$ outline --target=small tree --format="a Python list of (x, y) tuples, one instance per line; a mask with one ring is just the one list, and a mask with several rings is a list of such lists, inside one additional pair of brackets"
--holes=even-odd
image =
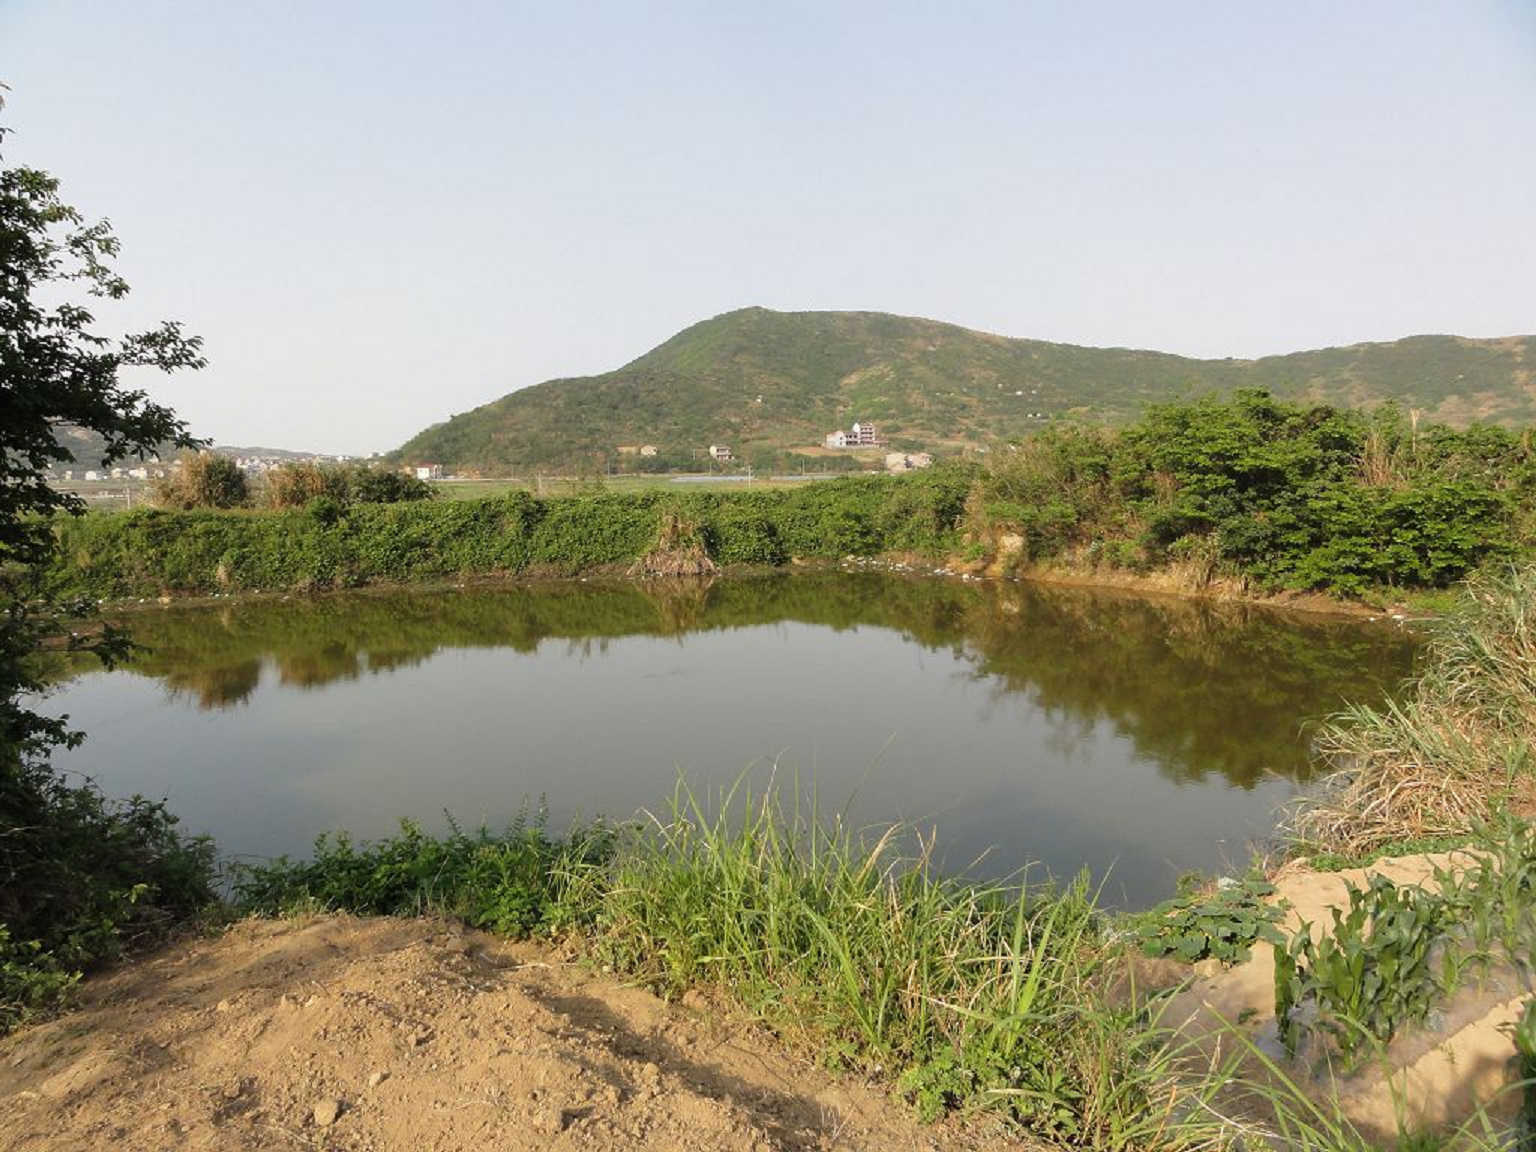
[(34, 657), (45, 641), (68, 650), (91, 649), (109, 661), (124, 652), (124, 639), (110, 629), (64, 628), (70, 609), (50, 593), (46, 575), (54, 544), (52, 517), (83, 510), (78, 499), (48, 487), (44, 470), (71, 457), (54, 436), (57, 424), (69, 422), (103, 436), (105, 463), (167, 443), (195, 444), (173, 412), (121, 383), (123, 369), (146, 366), (166, 371), (202, 366), (200, 342), (172, 323), (115, 341), (92, 331), (93, 313), (69, 291), (82, 287), (89, 296), (118, 300), (129, 290), (109, 266), (119, 247), (106, 222), (88, 223), (59, 197), (57, 180), (41, 170), (0, 168), (0, 1033), (16, 1018), (63, 989), (86, 964), (115, 950), (122, 938), (184, 913), (212, 896), (208, 846), (181, 840), (163, 806), (138, 799), (121, 805), (107, 799), (92, 785), (68, 786), (50, 768), (50, 752), (80, 740), (64, 719), (38, 715), (27, 702), (47, 690)]

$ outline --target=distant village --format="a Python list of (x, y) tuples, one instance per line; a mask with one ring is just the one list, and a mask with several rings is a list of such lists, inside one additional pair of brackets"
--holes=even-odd
[[(181, 466), (180, 460), (163, 461), (157, 456), (149, 456), (143, 462), (107, 467), (88, 468), (79, 466), (55, 465), (50, 471), (50, 480), (66, 482), (145, 481), (163, 479), (177, 471)], [(278, 455), (249, 455), (220, 452), (231, 457), (242, 471), (252, 478), (262, 477), (275, 468), (295, 463), (346, 464), (362, 458), (343, 455), (304, 455), (293, 453)]]
[[(141, 462), (91, 468), (77, 465), (55, 465), (50, 471), (50, 479), (57, 483), (147, 482), (166, 478), (182, 467), (179, 460), (165, 461), (154, 455)], [(374, 462), (374, 458), (340, 455), (285, 453), (254, 453), (215, 448), (216, 452), (229, 456), (248, 477), (259, 480), (274, 469), (297, 463), (333, 465)], [(856, 421), (848, 428), (826, 433), (821, 446), (825, 450), (862, 451), (886, 448), (887, 441), (872, 422)], [(882, 466), (889, 473), (904, 473), (932, 466), (934, 457), (927, 452), (885, 452)], [(447, 474), (440, 464), (424, 462), (401, 469), (426, 482), (460, 478)], [(663, 453), (656, 444), (618, 445), (616, 451), (620, 458), (655, 459)], [(714, 464), (731, 464), (738, 461), (731, 445), (715, 443), (707, 446), (707, 458)]]
[[(822, 445), (823, 449), (842, 450), (878, 449), (887, 445), (874, 424), (866, 422), (854, 422), (848, 430), (836, 430), (825, 435)], [(912, 471), (930, 467), (933, 463), (932, 454), (925, 452), (889, 452), (884, 455), (884, 466), (887, 471), (895, 473)], [(620, 457), (654, 458), (660, 455), (660, 448), (653, 444), (620, 445), (615, 449)], [(716, 463), (730, 463), (736, 460), (732, 447), (724, 444), (710, 444), (707, 451), (709, 459)]]

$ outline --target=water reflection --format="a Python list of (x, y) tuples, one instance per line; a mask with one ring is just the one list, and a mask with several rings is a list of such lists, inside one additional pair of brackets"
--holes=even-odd
[(168, 796), (190, 831), (209, 831), (229, 854), (302, 853), (318, 831), (344, 827), (365, 838), (389, 833), (401, 816), (436, 825), (447, 808), (464, 823), (501, 823), (545, 795), (557, 826), (576, 815), (625, 817), (665, 802), (680, 770), (703, 789), (726, 787), (749, 763), (809, 782), (858, 825), (905, 819), (938, 829), (941, 858), (957, 870), (983, 854), (994, 876), (1036, 860), (1056, 874), (1111, 873), (1110, 898), (1133, 906), (1161, 899), (1182, 869), (1239, 866), (1309, 767), (1301, 724), (1350, 700), (1378, 701), (1410, 670), (1414, 640), (1390, 628), (1228, 606), (1061, 588), (830, 573), (655, 586), (566, 583), (493, 589), (366, 593), (133, 612), (123, 620), (146, 650), (121, 672), (80, 674), (49, 702), (91, 736), (81, 748), (60, 754), (60, 768), (94, 775), (109, 792)]
[(529, 654), (547, 641), (565, 640), (576, 654), (600, 653), (606, 639), (636, 636), (677, 636), (791, 621), (842, 630), (871, 626), (891, 630), (929, 649), (946, 649), (966, 659), (1004, 707), (1019, 695), (1051, 720), (1054, 751), (1065, 757), (1106, 720), (1172, 781), (1195, 781), (1216, 774), (1243, 788), (1272, 773), (1303, 778), (1310, 769), (1301, 734), (1303, 724), (1351, 700), (1379, 699), (1408, 673), (1416, 641), (1408, 633), (1347, 620), (1280, 613), (1266, 608), (1051, 586), (974, 584), (860, 573), (607, 586), (577, 583), (419, 593), (371, 593), (138, 612), (124, 620), (145, 651), (128, 666), (206, 710), (245, 703), (266, 677), (285, 687), (312, 689), (417, 665), (443, 649), (506, 648)]

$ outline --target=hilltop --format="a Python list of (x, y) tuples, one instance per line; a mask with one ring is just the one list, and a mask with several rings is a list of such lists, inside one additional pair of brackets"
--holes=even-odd
[(711, 443), (729, 444), (738, 458), (782, 466), (793, 452), (821, 457), (824, 435), (856, 421), (873, 421), (894, 447), (949, 452), (1020, 436), (1053, 420), (1068, 418), (1112, 423), (1130, 419), (1149, 403), (1247, 387), (1267, 388), (1282, 398), (1356, 406), (1395, 400), (1435, 421), (1461, 426), (1473, 422), (1536, 423), (1536, 337), (1481, 339), (1432, 335), (1246, 360), (1200, 360), (1152, 351), (1093, 348), (993, 335), (924, 319), (865, 312), (779, 312), (750, 307), (703, 321), (621, 368), (597, 376), (559, 379), (528, 387), (422, 431), (392, 455), (401, 462), (433, 462), (462, 470), (600, 469), (619, 460), (618, 447), (656, 444), (659, 464), (691, 465)]

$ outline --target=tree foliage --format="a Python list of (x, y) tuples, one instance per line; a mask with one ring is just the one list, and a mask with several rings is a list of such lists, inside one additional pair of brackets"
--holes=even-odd
[(1013, 530), (1024, 536), (1027, 559), (1056, 558), (1148, 570), (1186, 561), (1269, 588), (1312, 589), (1358, 594), (1374, 586), (1444, 587), (1491, 559), (1530, 550), (1536, 539), (1529, 510), (1536, 483), (1536, 457), (1528, 437), (1495, 427), (1419, 428), (1391, 405), (1373, 413), (1286, 403), (1260, 390), (1153, 407), (1143, 419), (1121, 431), (1059, 428), (1028, 439), (992, 464), (973, 502), (970, 527), (979, 536)]
[(106, 221), (90, 222), (60, 198), (58, 180), (45, 172), (20, 166), (0, 168), (0, 607), (0, 745), (8, 762), (21, 753), (58, 743), (66, 737), (62, 725), (42, 719), (21, 705), (18, 698), (39, 688), (27, 659), (50, 628), (46, 589), (38, 582), (55, 544), (50, 520), (58, 511), (80, 512), (80, 501), (47, 485), (46, 468), (70, 457), (55, 437), (56, 425), (71, 422), (104, 438), (104, 460), (110, 463), (132, 453), (146, 454), (162, 442), (194, 443), (174, 413), (123, 382), (124, 370), (147, 367), (166, 371), (203, 366), (200, 341), (169, 321), (150, 331), (114, 340), (93, 332), (94, 314), (80, 299), (47, 302), (83, 289), (88, 299), (117, 300), (127, 295), (128, 285), (111, 267), (119, 246)]
[(109, 662), (124, 650), (125, 640), (111, 629), (71, 627), (71, 607), (51, 596), (47, 570), (55, 547), (53, 517), (81, 510), (78, 500), (46, 485), (45, 468), (70, 456), (55, 438), (55, 426), (66, 421), (103, 437), (107, 462), (165, 443), (194, 444), (175, 414), (125, 383), (125, 374), (140, 367), (169, 371), (202, 366), (200, 342), (172, 323), (115, 340), (94, 331), (95, 316), (79, 297), (116, 301), (129, 290), (111, 266), (119, 245), (106, 222), (89, 222), (60, 198), (58, 180), (36, 168), (0, 168), (0, 1030), (67, 988), (83, 967), (210, 898), (211, 849), (204, 843), (183, 841), (163, 805), (137, 798), (122, 804), (105, 798), (93, 784), (68, 785), (51, 769), (49, 753), (79, 740), (65, 720), (36, 714), (26, 701), (45, 690), (37, 659), (41, 648), (92, 649)]

